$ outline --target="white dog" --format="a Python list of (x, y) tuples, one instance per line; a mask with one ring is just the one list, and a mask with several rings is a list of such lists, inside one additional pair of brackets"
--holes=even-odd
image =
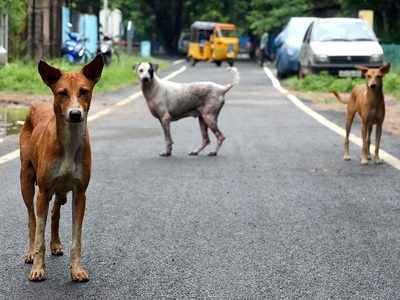
[(210, 142), (208, 134), (209, 127), (217, 139), (217, 146), (215, 151), (209, 153), (209, 156), (216, 156), (225, 138), (219, 129), (217, 123), (219, 113), (225, 102), (224, 96), (233, 86), (239, 83), (239, 71), (235, 68), (229, 68), (234, 75), (234, 79), (232, 83), (225, 85), (221, 85), (211, 82), (181, 83), (177, 83), (160, 79), (156, 74), (157, 66), (150, 63), (143, 62), (134, 67), (140, 79), (142, 91), (151, 112), (160, 122), (164, 132), (166, 144), (166, 151), (159, 155), (167, 157), (171, 155), (173, 142), (171, 137), (170, 128), (170, 122), (178, 120), (185, 117), (198, 117), (202, 136), (202, 143), (200, 147), (194, 151), (190, 152), (189, 155), (198, 155)]

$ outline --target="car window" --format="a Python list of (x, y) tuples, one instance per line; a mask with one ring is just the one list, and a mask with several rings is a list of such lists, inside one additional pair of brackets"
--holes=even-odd
[(311, 22), (311, 20), (297, 20), (295, 21), (291, 21), (288, 25), (284, 38), (289, 44), (294, 45), (301, 45), (303, 41), (306, 32)]
[(327, 41), (375, 41), (376, 37), (372, 30), (367, 23), (363, 22), (328, 22), (324, 23), (322, 22), (315, 25), (312, 35), (312, 41), (320, 41), (322, 42)]

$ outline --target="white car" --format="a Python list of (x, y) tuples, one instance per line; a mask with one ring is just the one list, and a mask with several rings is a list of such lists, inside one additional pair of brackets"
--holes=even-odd
[(306, 32), (300, 52), (300, 59), (299, 76), (302, 77), (307, 74), (322, 71), (327, 71), (332, 74), (337, 74), (340, 76), (360, 76), (359, 72), (355, 71), (355, 65), (363, 65), (369, 67), (378, 67), (382, 66), (384, 59), (383, 50), (376, 37), (374, 32), (367, 22), (361, 19), (353, 18), (327, 18), (325, 19), (318, 19), (311, 24)]

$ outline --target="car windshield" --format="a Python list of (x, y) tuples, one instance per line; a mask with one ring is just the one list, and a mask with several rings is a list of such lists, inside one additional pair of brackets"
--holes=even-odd
[(222, 37), (236, 37), (236, 32), (235, 30), (231, 30), (222, 29), (218, 30), (219, 32), (219, 36)]
[(323, 42), (328, 41), (375, 41), (376, 39), (375, 35), (367, 23), (358, 21), (356, 22), (334, 22), (320, 23), (314, 27), (312, 39), (314, 41), (319, 41)]

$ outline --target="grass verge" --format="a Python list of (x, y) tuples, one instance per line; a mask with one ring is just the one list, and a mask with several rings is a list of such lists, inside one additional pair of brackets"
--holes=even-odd
[[(37, 65), (32, 62), (26, 62), (19, 61), (8, 64), (7, 66), (0, 68), (0, 92), (5, 93), (10, 92), (10, 93), (33, 94), (37, 95), (48, 94), (48, 87), (44, 85), (37, 71)], [(142, 58), (133, 56), (121, 55), (120, 60), (114, 59), (111, 65), (106, 67), (103, 71), (102, 77), (96, 87), (96, 92), (102, 92), (115, 90), (129, 85), (137, 80), (131, 66), (143, 60)], [(72, 65), (61, 59), (48, 60), (48, 63), (65, 71), (77, 71), (81, 69), (83, 65)], [(168, 66), (168, 61), (151, 58), (152, 62), (160, 64), (161, 68)]]
[[(352, 88), (357, 84), (365, 83), (365, 79), (361, 78), (339, 78), (335, 76), (330, 75), (326, 73), (319, 74), (314, 74), (306, 76), (303, 80), (299, 79), (296, 77), (292, 77), (284, 81), (284, 85), (288, 86), (289, 88), (297, 91), (312, 92), (329, 92), (333, 90), (344, 93), (351, 92)], [(393, 96), (400, 101), (400, 73), (395, 72), (391, 72), (385, 76), (384, 81), (384, 92)]]

